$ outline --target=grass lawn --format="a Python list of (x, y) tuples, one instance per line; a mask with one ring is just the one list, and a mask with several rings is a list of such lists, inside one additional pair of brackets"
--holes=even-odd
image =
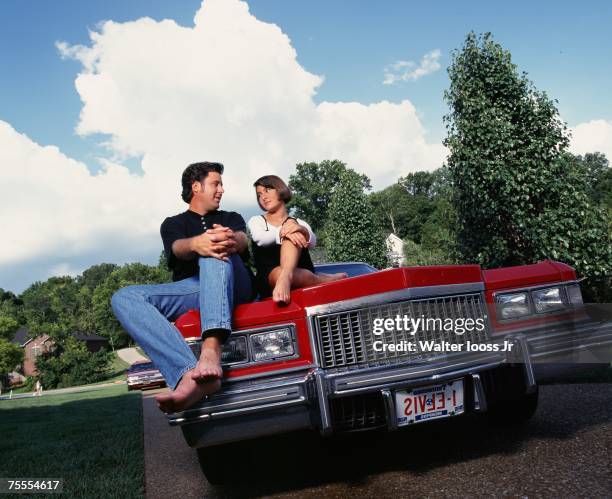
[[(109, 373), (107, 378), (102, 381), (92, 384), (99, 384), (120, 381), (126, 381), (126, 372), (130, 365), (119, 357), (116, 353), (113, 353), (109, 367)], [(33, 388), (22, 387), (13, 389), (13, 394), (29, 393), (33, 392)]]
[(119, 380), (126, 381), (126, 372), (130, 365), (130, 364), (121, 359), (116, 353), (113, 353), (111, 362), (109, 366), (109, 374), (108, 378), (100, 383), (105, 383), (117, 381)]
[(3, 477), (64, 478), (64, 492), (70, 497), (144, 497), (144, 461), (142, 407), (140, 393), (127, 392), (125, 384), (93, 391), (5, 401), (0, 401), (0, 426), (2, 430), (0, 441), (0, 452)]

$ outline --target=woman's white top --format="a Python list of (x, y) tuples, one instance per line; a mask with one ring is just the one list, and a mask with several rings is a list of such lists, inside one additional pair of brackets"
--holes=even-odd
[[(274, 244), (281, 245), (280, 234), (281, 226), (276, 226), (265, 220), (263, 216), (259, 215), (250, 218), (247, 225), (253, 241), (257, 246), (268, 246)], [(316, 244), (316, 237), (308, 223), (298, 218), (296, 218), (297, 223), (306, 228), (309, 234), (308, 247), (310, 249), (314, 248)]]

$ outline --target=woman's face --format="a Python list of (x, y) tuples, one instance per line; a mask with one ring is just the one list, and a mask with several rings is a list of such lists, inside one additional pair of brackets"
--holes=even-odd
[(273, 188), (268, 188), (261, 186), (257, 186), (256, 189), (257, 199), (259, 204), (262, 209), (268, 212), (277, 210), (276, 209), (281, 206), (285, 203), (279, 198), (278, 191)]

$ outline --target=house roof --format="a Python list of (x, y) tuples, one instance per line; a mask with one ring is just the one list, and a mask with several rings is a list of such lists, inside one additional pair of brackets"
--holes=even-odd
[(387, 236), (387, 240), (392, 241), (400, 242), (403, 243), (403, 241), (400, 237), (393, 233), (391, 233)]
[(26, 344), (31, 340), (28, 336), (28, 332), (27, 328), (23, 327), (20, 327), (16, 332), (12, 340), (11, 339), (11, 343), (17, 344), (23, 347)]
[[(28, 329), (25, 327), (21, 327), (15, 334), (11, 342), (15, 344), (19, 344), (21, 347), (25, 347), (34, 338), (30, 338)], [(107, 338), (101, 336), (96, 334), (90, 333), (85, 333), (80, 332), (76, 333), (73, 333), (74, 338), (81, 341), (108, 341)], [(38, 338), (42, 337), (44, 342), (45, 340), (50, 339), (48, 335), (44, 334), (36, 337)]]

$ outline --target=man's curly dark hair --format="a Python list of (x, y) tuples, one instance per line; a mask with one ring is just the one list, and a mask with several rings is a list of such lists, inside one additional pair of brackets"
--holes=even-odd
[(197, 162), (189, 165), (184, 171), (182, 175), (182, 192), (181, 197), (187, 204), (191, 201), (193, 194), (192, 189), (192, 185), (194, 181), (202, 182), (209, 172), (216, 172), (223, 175), (224, 168), (223, 164), (214, 162)]

